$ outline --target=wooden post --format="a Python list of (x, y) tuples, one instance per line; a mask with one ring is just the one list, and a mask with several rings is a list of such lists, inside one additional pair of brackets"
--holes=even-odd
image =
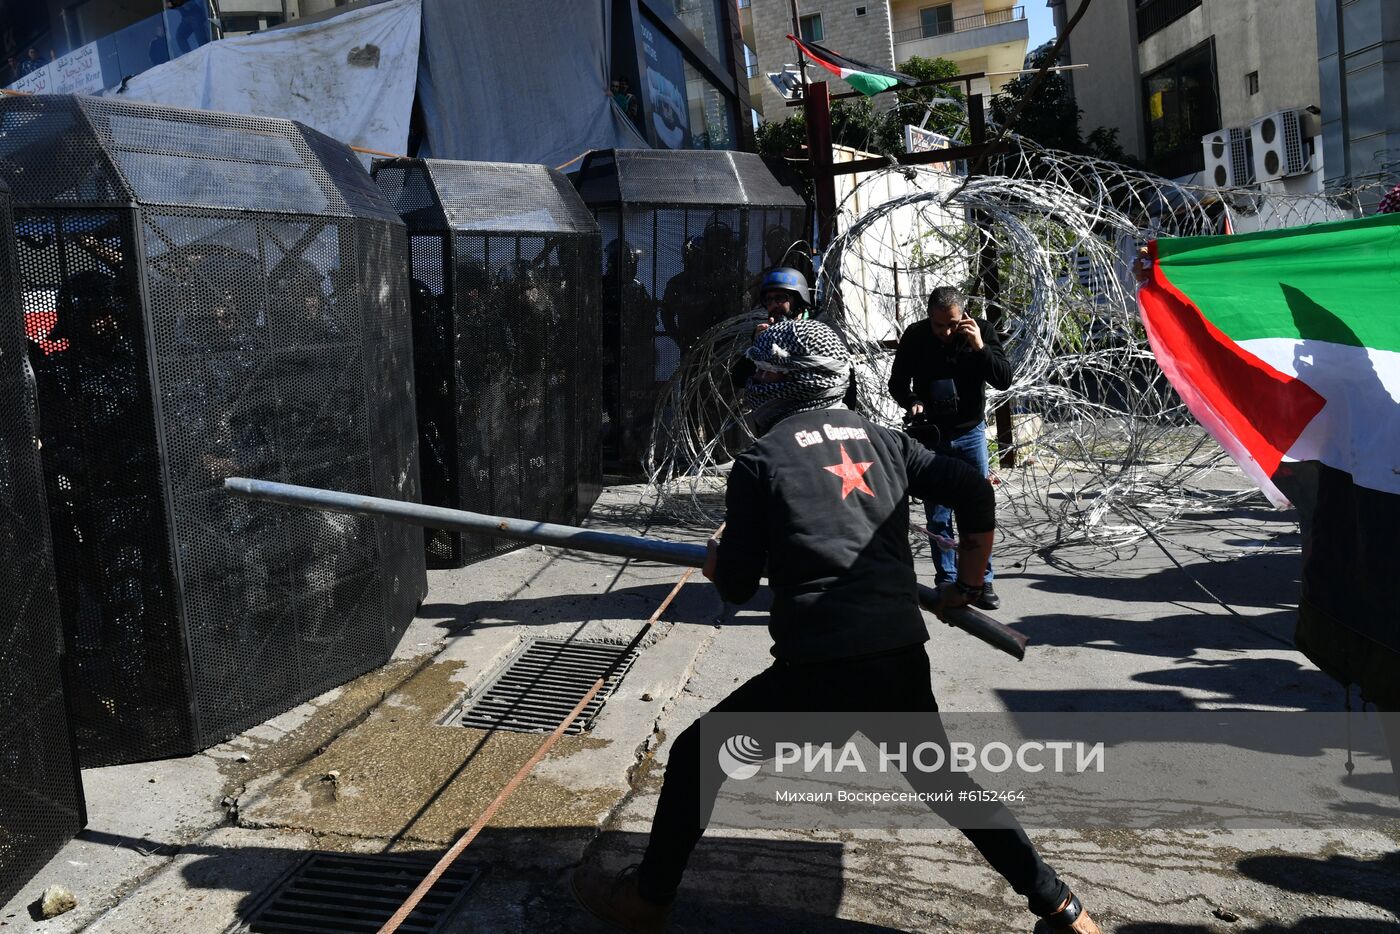
[(828, 84), (823, 81), (806, 84), (803, 104), (808, 144), (808, 151), (817, 215), (819, 241), (815, 251), (825, 250), (833, 238), (836, 206), (831, 135), (831, 126)]
[[(978, 271), (976, 289), (986, 304), (988, 322), (997, 332), (999, 337), (1004, 336), (1000, 323), (1003, 309), (998, 305), (1000, 293), (998, 246), (983, 226), (984, 218), (979, 215), (974, 219), (982, 233), (978, 256)], [(1009, 400), (1004, 400), (995, 408), (994, 417), (999, 451), (998, 464), (1006, 468), (1013, 468), (1016, 462), (1011, 408)], [(986, 143), (986, 127), (982, 94), (971, 94), (967, 99), (971, 142), (974, 146)]]

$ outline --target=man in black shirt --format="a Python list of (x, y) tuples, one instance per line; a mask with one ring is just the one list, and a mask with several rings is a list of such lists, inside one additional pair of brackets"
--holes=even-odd
[[(963, 532), (958, 581), (942, 588), (943, 606), (963, 606), (977, 596), (994, 535), (994, 495), (988, 480), (959, 460), (934, 454), (903, 434), (883, 428), (841, 405), (850, 365), (845, 346), (829, 326), (809, 320), (786, 320), (763, 331), (748, 354), (757, 370), (745, 389), (760, 439), (734, 462), (727, 486), (726, 530), (704, 570), (728, 602), (743, 603), (755, 595), (765, 568), (774, 597), (769, 615), (775, 663), (716, 705), (714, 712), (854, 711), (872, 714), (864, 735), (878, 735), (882, 712), (917, 711), (932, 715), (930, 730), (941, 731), (930, 681), (926, 626), (920, 612), (908, 532), (908, 493), (957, 509)], [(662, 932), (691, 852), (703, 833), (719, 783), (716, 750), (703, 750), (698, 722), (681, 733), (672, 748), (645, 858), (615, 878), (603, 878), (585, 865), (574, 875), (574, 893), (589, 912), (633, 932)], [(1013, 816), (1000, 804), (990, 804), (964, 833), (1052, 931), (1100, 932), (1078, 901), (1041, 858)]]
[[(929, 298), (927, 319), (911, 325), (900, 338), (888, 386), (892, 397), (908, 414), (910, 435), (937, 453), (959, 458), (976, 468), (985, 477), (990, 473), (986, 438), (984, 384), (1003, 391), (1011, 386), (1012, 369), (994, 329), (987, 323), (965, 314), (966, 296), (952, 288), (936, 288)], [(954, 532), (952, 512), (945, 506), (927, 500), (925, 505), (936, 569), (936, 582), (942, 584), (955, 578), (958, 569), (955, 553), (950, 547)], [(992, 585), (994, 574), (990, 560), (986, 567), (984, 592), (972, 605), (989, 611), (1001, 605)]]

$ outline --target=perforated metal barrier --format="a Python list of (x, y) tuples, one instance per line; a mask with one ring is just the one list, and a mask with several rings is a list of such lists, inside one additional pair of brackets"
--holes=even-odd
[(418, 532), (390, 522), (298, 511), (231, 498), (220, 487), (225, 476), (241, 475), (418, 501), (405, 229), (347, 147), (299, 124), (90, 98), (34, 97), (0, 100), (0, 174), (15, 190), (20, 277), (38, 386), (44, 462), (65, 637), (74, 672), (72, 705), (84, 767), (184, 754), (212, 744), (386, 661), (427, 589)]
[(34, 417), (35, 401), (27, 364), (15, 265), (14, 230), (9, 189), (0, 182), (0, 590), (6, 609), (0, 616), (0, 904), (4, 904), (85, 823), (84, 810), (60, 670), (62, 641), (50, 538)]
[(604, 463), (611, 468), (634, 471), (643, 463), (661, 387), (672, 375), (686, 350), (711, 326), (749, 309), (756, 302), (756, 284), (763, 270), (780, 263), (788, 248), (805, 239), (806, 205), (800, 196), (777, 181), (758, 155), (723, 151), (601, 150), (587, 155), (574, 181), (601, 228), (604, 246), (604, 280), (601, 311), (604, 377)]
[[(425, 502), (485, 513), (573, 524), (585, 515), (601, 491), (601, 415), (597, 320), (600, 240), (597, 225), (566, 179), (543, 166), (401, 159), (376, 162), (374, 178), (406, 223), (410, 232), (416, 383)], [(434, 567), (457, 567), (519, 545), (485, 536), (427, 530), (428, 561)]]

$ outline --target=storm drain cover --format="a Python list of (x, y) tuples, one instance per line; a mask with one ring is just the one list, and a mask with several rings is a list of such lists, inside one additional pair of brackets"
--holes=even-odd
[(606, 676), (604, 687), (588, 704), (565, 733), (578, 735), (589, 726), (609, 695), (635, 660), (636, 652), (621, 644), (597, 642), (532, 639), (524, 644), (475, 698), (469, 699), (459, 721), (460, 726), (524, 732), (551, 732), (560, 724), (599, 678)]
[[(434, 859), (415, 856), (340, 854), (320, 853), (311, 856), (280, 881), (253, 911), (249, 919), (234, 926), (230, 931), (248, 934), (373, 934), (392, 916), (434, 865)], [(477, 867), (464, 864), (451, 865), (398, 930), (426, 934), (440, 930), (481, 872)]]

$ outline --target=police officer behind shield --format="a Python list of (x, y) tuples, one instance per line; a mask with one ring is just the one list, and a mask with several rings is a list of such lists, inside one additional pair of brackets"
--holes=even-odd
[[(908, 434), (936, 452), (963, 460), (985, 476), (990, 473), (985, 420), (985, 385), (1003, 391), (1011, 385), (1013, 371), (994, 328), (985, 321), (973, 318), (966, 313), (967, 296), (953, 288), (940, 287), (929, 294), (927, 318), (907, 327), (898, 345), (888, 386), (892, 398), (907, 411)], [(936, 583), (943, 584), (956, 579), (958, 569), (955, 551), (945, 546), (953, 540), (953, 514), (947, 507), (927, 501), (925, 505), (936, 569)], [(984, 590), (973, 606), (992, 611), (1001, 605), (992, 585), (994, 574), (990, 559), (986, 569)]]

